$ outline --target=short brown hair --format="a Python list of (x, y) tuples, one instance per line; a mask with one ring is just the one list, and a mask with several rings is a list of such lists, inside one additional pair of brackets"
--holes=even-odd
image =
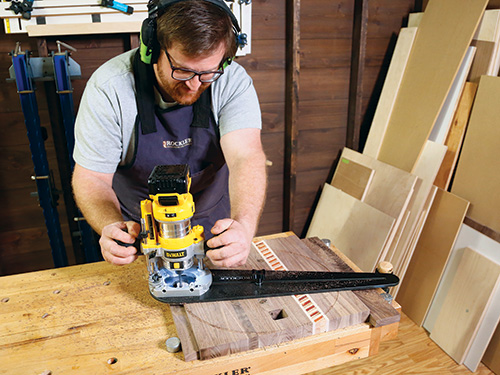
[(157, 22), (157, 36), (158, 42), (161, 48), (166, 50), (176, 43), (181, 45), (183, 53), (191, 57), (198, 57), (205, 54), (214, 52), (223, 43), (226, 48), (224, 59), (231, 58), (236, 54), (236, 38), (231, 20), (228, 14), (218, 6), (202, 0), (186, 0), (174, 4), (168, 7), (164, 13), (159, 15)]

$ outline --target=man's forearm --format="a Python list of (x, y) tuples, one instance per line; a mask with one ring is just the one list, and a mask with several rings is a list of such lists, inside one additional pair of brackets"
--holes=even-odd
[(104, 227), (109, 224), (123, 220), (118, 200), (111, 186), (112, 179), (112, 175), (96, 178), (94, 174), (77, 165), (74, 172), (72, 182), (75, 200), (86, 220), (97, 233), (101, 234)]
[(267, 183), (267, 179), (264, 153), (258, 153), (250, 158), (240, 160), (231, 166), (229, 180), (229, 189), (231, 205), (231, 217), (245, 226), (249, 234), (252, 238), (257, 230), (257, 226), (261, 215), (266, 193)]

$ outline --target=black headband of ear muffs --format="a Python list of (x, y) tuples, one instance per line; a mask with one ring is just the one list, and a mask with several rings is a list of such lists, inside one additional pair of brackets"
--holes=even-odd
[[(159, 47), (156, 35), (156, 21), (159, 15), (163, 13), (168, 7), (174, 4), (186, 0), (150, 0), (148, 4), (148, 18), (143, 21), (140, 34), (140, 51), (141, 61), (147, 64), (150, 64), (155, 61), (159, 52)], [(233, 13), (224, 0), (198, 0), (208, 2), (217, 6), (226, 12), (229, 16), (233, 25), (233, 30), (235, 34), (237, 46), (241, 48), (247, 43), (247, 36), (242, 32), (237, 20)], [(224, 62), (223, 67), (225, 68), (232, 61), (232, 57)]]

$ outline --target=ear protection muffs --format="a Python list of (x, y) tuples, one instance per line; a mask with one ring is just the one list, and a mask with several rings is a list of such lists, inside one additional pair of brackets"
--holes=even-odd
[[(160, 51), (160, 47), (156, 35), (156, 23), (158, 16), (162, 14), (168, 7), (183, 0), (150, 0), (148, 4), (148, 18), (143, 21), (140, 34), (140, 51), (141, 61), (146, 64), (150, 64), (156, 60)], [(247, 44), (247, 35), (241, 32), (241, 29), (236, 18), (224, 0), (199, 0), (208, 2), (217, 6), (226, 12), (229, 16), (233, 26), (233, 30), (235, 34), (237, 47), (240, 48)], [(231, 63), (232, 59), (228, 59), (223, 66), (225, 68)]]

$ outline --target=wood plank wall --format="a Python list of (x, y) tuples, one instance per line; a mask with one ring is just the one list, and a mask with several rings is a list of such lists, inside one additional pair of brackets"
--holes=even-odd
[[(300, 66), (296, 187), (294, 194), (294, 220), (290, 228), (301, 237), (305, 234), (323, 183), (331, 177), (340, 151), (346, 142), (354, 10), (356, 0), (301, 0), (300, 5)], [(33, 168), (20, 104), (14, 83), (6, 83), (7, 71), (11, 63), (8, 53), (13, 50), (16, 42), (21, 41), (23, 50), (29, 49), (37, 56), (37, 39), (21, 35), (5, 35), (3, 30), (0, 35), (0, 206), (3, 210), (0, 221), (0, 276), (49, 268), (53, 265), (42, 212), (31, 192), (37, 190), (30, 178)], [(286, 1), (253, 0), (252, 54), (238, 59), (253, 78), (260, 99), (263, 117), (263, 142), (267, 157), (273, 164), (268, 168), (269, 178), (267, 201), (259, 228), (259, 236), (283, 231), (283, 197), (285, 124), (286, 34)], [(361, 130), (359, 137), (361, 147), (369, 128), (399, 30), (405, 24), (408, 13), (419, 9), (414, 0), (368, 0), (367, 38), (361, 90)], [(96, 36), (76, 36), (59, 38), (78, 49), (71, 55), (82, 66), (82, 79), (73, 82), (76, 109), (86, 81), (97, 67), (110, 58), (134, 46), (136, 38), (120, 34)], [(55, 153), (43, 85), (38, 85), (37, 96), (42, 124), (48, 129), (49, 136), (46, 146), (50, 164), (55, 173), (56, 185), (60, 187)], [(70, 264), (75, 262), (62, 197), (58, 208)], [(55, 50), (55, 38), (46, 38), (49, 51)]]

